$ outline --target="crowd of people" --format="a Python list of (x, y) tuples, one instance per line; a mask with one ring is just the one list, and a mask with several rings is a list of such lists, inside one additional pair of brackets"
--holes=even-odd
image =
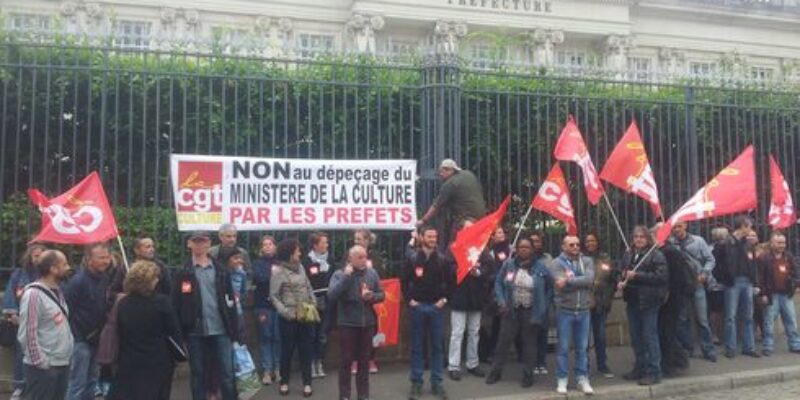
[[(483, 199), (472, 200), (457, 213), (450, 212), (445, 225), (428, 225), (429, 220), (459, 201), (459, 190), (466, 188), (474, 198), (474, 180), (454, 163), (443, 163), (440, 174), (445, 183), (458, 176), (459, 187), (447, 189), (447, 201), (436, 200), (411, 236), (399, 275), (410, 337), (410, 400), (422, 398), (426, 369), (430, 371), (430, 394), (446, 400), (445, 371), (452, 382), (476, 376), (490, 385), (501, 381), (510, 357), (516, 355), (522, 366), (521, 387), (528, 388), (538, 380), (565, 395), (572, 376), (579, 392), (593, 394), (590, 376), (614, 377), (606, 352), (606, 320), (614, 302), (624, 301), (635, 363), (622, 378), (649, 386), (685, 371), (698, 343), (700, 358), (717, 363), (716, 339), (721, 338), (725, 358), (770, 356), (774, 351), (774, 321), (780, 313), (791, 352), (800, 353), (793, 296), (800, 271), (797, 259), (786, 250), (786, 235), (773, 231), (766, 243), (760, 243), (749, 217), (737, 217), (733, 229), (714, 228), (711, 246), (682, 223), (675, 224), (668, 242), (656, 246), (652, 228), (637, 226), (631, 231), (629, 249), (612, 257), (596, 232), (562, 236), (556, 257), (545, 252), (543, 232), (527, 232), (512, 243), (508, 230), (499, 226), (463, 281), (456, 284), (456, 263), (447, 248), (455, 233), (485, 213)], [(219, 244), (214, 246), (209, 232), (192, 232), (186, 239), (188, 254), (185, 264), (171, 271), (156, 255), (153, 237), (138, 237), (133, 243), (129, 269), (106, 243), (87, 245), (80, 266), (72, 273), (66, 254), (39, 244), (30, 245), (9, 280), (3, 304), (4, 317), (18, 327), (14, 371), (16, 398), (85, 400), (101, 393), (112, 399), (169, 399), (175, 363), (188, 360), (192, 399), (238, 399), (234, 346), (246, 343), (255, 344), (262, 385), (277, 385), (280, 395), (289, 395), (295, 352), (299, 361), (302, 396), (313, 396), (313, 380), (325, 377), (328, 339), (335, 330), (339, 343), (338, 385), (340, 399), (370, 399), (369, 375), (377, 372), (375, 337), (378, 319), (372, 306), (386, 299), (381, 280), (389, 276), (387, 263), (375, 247), (376, 236), (366, 229), (356, 230), (341, 259), (333, 256), (328, 234), (319, 231), (309, 235), (307, 246), (291, 236), (278, 242), (273, 236), (262, 236), (256, 258), (238, 244), (236, 227), (225, 223), (218, 231)], [(113, 364), (100, 363), (108, 326), (115, 327), (118, 347)], [(546, 379), (549, 329), (557, 331), (554, 379)], [(756, 351), (755, 330), (761, 331), (761, 352)], [(594, 375), (589, 360), (590, 341), (594, 350)], [(248, 312), (257, 326), (247, 326)], [(354, 376), (357, 396), (351, 395)]]

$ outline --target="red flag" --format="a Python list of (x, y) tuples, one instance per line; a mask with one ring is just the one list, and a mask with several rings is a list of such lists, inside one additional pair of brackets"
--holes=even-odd
[(649, 202), (654, 213), (659, 218), (662, 214), (657, 187), (639, 130), (636, 124), (633, 120), (628, 129), (608, 158), (600, 174), (600, 178), (616, 186), (629, 193), (633, 193)]
[(37, 189), (29, 189), (28, 194), (33, 204), (39, 207), (42, 214), (42, 227), (40, 233), (30, 242), (46, 242), (72, 244), (87, 244), (105, 241), (118, 236), (118, 232), (114, 216), (103, 189), (101, 181), (97, 172), (93, 172), (73, 188), (53, 199), (49, 199)]
[(578, 128), (573, 116), (570, 115), (566, 124), (561, 133), (554, 150), (554, 157), (558, 160), (576, 162), (583, 171), (583, 179), (588, 198), (591, 204), (596, 205), (604, 193), (603, 186), (599, 179), (586, 145)]
[(687, 202), (677, 210), (657, 232), (656, 237), (658, 243), (663, 243), (669, 235), (674, 224), (680, 221), (692, 221), (752, 210), (757, 204), (753, 150), (753, 146), (748, 146), (735, 160), (722, 170)]
[(385, 298), (383, 302), (372, 305), (378, 319), (378, 325), (376, 334), (373, 338), (373, 347), (389, 346), (398, 344), (400, 315), (400, 305), (402, 300), (400, 280), (396, 278), (390, 279), (382, 280), (382, 286), (385, 294)]
[(492, 213), (485, 216), (471, 225), (462, 229), (457, 233), (455, 241), (451, 244), (450, 248), (457, 264), (457, 284), (460, 284), (467, 275), (472, 267), (476, 265), (481, 254), (488, 242), (491, 236), (503, 218), (510, 201), (510, 196), (507, 196), (498, 209)]
[(775, 229), (783, 229), (789, 227), (797, 221), (797, 217), (789, 187), (780, 169), (778, 164), (772, 155), (770, 155), (770, 170), (771, 192), (771, 198), (769, 214), (769, 224)]
[(577, 234), (578, 230), (574, 216), (574, 212), (569, 195), (569, 191), (562, 171), (557, 161), (540, 187), (538, 192), (532, 203), (532, 207), (553, 216), (564, 223), (567, 227), (568, 234), (573, 235)]

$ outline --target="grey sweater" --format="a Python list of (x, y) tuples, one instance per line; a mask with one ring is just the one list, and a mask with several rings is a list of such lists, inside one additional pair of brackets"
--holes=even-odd
[[(23, 363), (42, 369), (47, 369), (51, 366), (69, 366), (73, 348), (73, 339), (67, 315), (62, 312), (62, 307), (69, 313), (66, 301), (60, 292), (56, 293), (39, 283), (32, 283), (27, 286), (22, 296), (20, 306), (20, 328), (17, 335), (17, 340), (21, 344), (24, 354)], [(41, 290), (46, 290), (59, 300), (61, 307), (46, 294)]]
[(316, 305), (316, 300), (309, 280), (305, 273), (304, 269), (301, 264), (293, 265), (284, 262), (279, 265), (274, 267), (270, 283), (270, 298), (273, 305), (281, 317), (290, 320), (295, 320), (297, 307), (303, 303), (308, 303)]
[(572, 261), (563, 253), (551, 261), (549, 268), (553, 277), (554, 282), (569, 275), (573, 276), (562, 289), (556, 289), (555, 293), (554, 302), (558, 309), (570, 311), (582, 311), (589, 310), (591, 303), (591, 290), (593, 286), (594, 274), (594, 265), (591, 257), (580, 256), (578, 260)]
[[(383, 302), (385, 295), (377, 272), (370, 267), (363, 270), (356, 270), (350, 275), (345, 274), (342, 269), (336, 271), (332, 277), (329, 287), (328, 298), (337, 304), (337, 311), (338, 325), (342, 326), (359, 327), (375, 326), (377, 323), (372, 304)], [(364, 286), (374, 293), (374, 299), (369, 302), (364, 301), (361, 294)]]

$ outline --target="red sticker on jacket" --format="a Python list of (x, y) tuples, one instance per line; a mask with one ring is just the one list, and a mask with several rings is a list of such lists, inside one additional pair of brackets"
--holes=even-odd
[(785, 264), (780, 264), (779, 267), (779, 271), (782, 273), (786, 273), (787, 269)]
[(311, 266), (309, 270), (311, 275), (317, 275), (319, 272), (319, 267), (317, 266)]
[(507, 256), (505, 252), (500, 252), (498, 255), (498, 259), (501, 261), (503, 261), (505, 260)]
[(57, 312), (55, 316), (54, 317), (54, 321), (56, 325), (59, 325), (63, 323), (65, 319), (63, 314), (61, 312)]
[(189, 281), (183, 281), (181, 287), (181, 293), (186, 294), (191, 293), (192, 291), (192, 283)]
[(506, 273), (506, 281), (510, 282), (513, 281), (514, 276), (514, 272), (510, 271)]
[(748, 253), (748, 255), (747, 255), (749, 260), (753, 260), (753, 253)]
[(420, 266), (416, 266), (418, 267), (415, 267), (415, 274), (417, 278), (422, 278), (424, 274), (424, 268)]
[(373, 266), (372, 260), (368, 259), (366, 262), (366, 266), (369, 268), (372, 268)]

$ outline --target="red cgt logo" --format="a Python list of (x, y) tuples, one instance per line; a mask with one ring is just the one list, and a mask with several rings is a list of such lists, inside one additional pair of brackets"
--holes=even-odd
[(187, 161), (183, 161), (178, 164), (178, 212), (222, 212), (222, 162)]

